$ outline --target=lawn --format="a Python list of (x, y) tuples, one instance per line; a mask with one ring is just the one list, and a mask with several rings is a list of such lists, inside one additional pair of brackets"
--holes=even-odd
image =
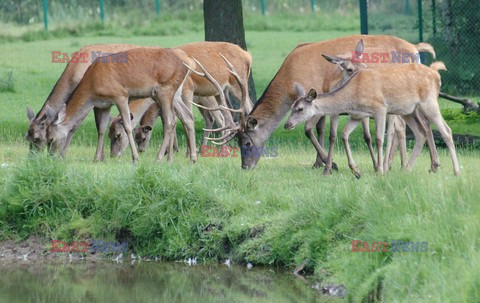
[[(179, 260), (197, 255), (204, 263), (230, 258), (235, 262), (293, 267), (308, 259), (306, 270), (323, 283), (344, 283), (353, 302), (378, 294), (384, 302), (400, 301), (469, 302), (480, 301), (480, 255), (478, 251), (480, 223), (479, 195), (474, 182), (479, 176), (479, 151), (471, 148), (457, 150), (463, 175), (455, 178), (446, 150), (440, 150), (441, 168), (437, 174), (428, 174), (429, 160), (427, 152), (422, 154), (413, 172), (400, 171), (397, 159), (392, 170), (385, 176), (375, 176), (358, 129), (354, 138), (354, 156), (363, 174), (358, 181), (349, 171), (342, 145), (338, 144), (336, 160), (340, 170), (329, 177), (322, 176), (321, 171), (310, 169), (316, 155), (304, 136), (302, 126), (290, 132), (278, 128), (267, 145), (278, 147), (278, 157), (261, 159), (254, 171), (241, 171), (239, 158), (201, 158), (192, 167), (184, 156), (184, 138), (180, 138), (181, 149), (172, 164), (153, 162), (160, 139), (158, 126), (151, 148), (141, 157), (139, 166), (131, 166), (128, 151), (121, 159), (108, 159), (103, 163), (93, 164), (96, 135), (92, 114), (76, 133), (66, 159), (62, 160), (41, 157), (29, 159), (24, 137), (27, 127), (25, 108), (30, 105), (36, 111), (40, 108), (65, 66), (51, 63), (51, 51), (73, 52), (84, 44), (117, 42), (150, 45), (172, 46), (203, 39), (203, 34), (195, 32), (172, 36), (155, 36), (123, 37), (99, 36), (4, 43), (0, 47), (0, 78), (13, 71), (15, 92), (0, 92), (0, 99), (0, 238), (24, 238), (32, 234), (50, 238), (70, 240), (91, 238), (127, 239), (137, 253), (144, 255), (160, 255), (166, 259)], [(254, 57), (253, 71), (259, 96), (290, 51), (300, 42), (321, 40), (356, 33), (333, 31), (311, 32), (246, 32), (247, 44)], [(428, 242), (428, 252), (352, 252), (351, 240), (380, 241)], [(454, 132), (480, 134), (479, 123), (465, 123), (460, 119), (452, 125)], [(446, 101), (441, 101), (442, 109), (460, 107)], [(196, 119), (197, 130), (202, 126), (201, 118)]]

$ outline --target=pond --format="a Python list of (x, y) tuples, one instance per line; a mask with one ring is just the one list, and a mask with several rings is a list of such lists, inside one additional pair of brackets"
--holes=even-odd
[(47, 262), (19, 261), (0, 263), (0, 302), (129, 302), (308, 302), (330, 302), (339, 300), (321, 294), (312, 287), (314, 281), (297, 278), (290, 272), (264, 267), (254, 267), (248, 270), (245, 266), (207, 265), (189, 266), (183, 263), (147, 262), (137, 262), (133, 264), (129, 262), (118, 263), (105, 261)]

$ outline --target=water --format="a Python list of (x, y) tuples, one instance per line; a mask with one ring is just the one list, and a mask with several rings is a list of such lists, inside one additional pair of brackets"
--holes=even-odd
[(204, 265), (188, 266), (182, 263), (144, 262), (133, 264), (126, 262), (119, 264), (112, 262), (86, 262), (58, 263), (49, 262), (45, 263), (20, 261), (0, 265), (0, 302), (120, 302), (276, 302), (330, 302), (334, 299), (318, 293), (312, 286), (314, 281), (295, 278), (291, 273), (267, 268), (253, 267), (250, 271), (246, 267), (234, 266), (228, 268), (224, 265)]

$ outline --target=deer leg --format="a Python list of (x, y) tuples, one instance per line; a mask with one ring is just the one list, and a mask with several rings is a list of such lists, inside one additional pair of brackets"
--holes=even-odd
[[(189, 153), (190, 163), (192, 164), (196, 162), (197, 158), (195, 135), (194, 119), (192, 110), (187, 107), (183, 101), (181, 96), (175, 96), (174, 105), (175, 111), (177, 115), (181, 121), (184, 127), (186, 133), (188, 148), (189, 146)], [(184, 98), (191, 99), (193, 98), (193, 94), (184, 95)], [(173, 139), (171, 145), (173, 150)]]
[(131, 120), (130, 111), (128, 105), (128, 97), (126, 97), (119, 100), (117, 100), (116, 104), (120, 113), (123, 123), (124, 128), (127, 134), (128, 139), (132, 154), (133, 163), (136, 164), (138, 161), (138, 154), (134, 138), (132, 132)]
[[(447, 146), (451, 157), (453, 166), (454, 173), (457, 177), (460, 173), (460, 170), (454, 144), (452, 132), (442, 117), (437, 106), (437, 110), (433, 111), (429, 111), (428, 113), (430, 117), (427, 116), (428, 120), (432, 122), (436, 126)], [(422, 112), (425, 114), (425, 111)]]
[(305, 129), (304, 127), (305, 134), (314, 146), (317, 152), (317, 157), (315, 162), (313, 166), (313, 168), (318, 168), (323, 166), (324, 165), (322, 164), (327, 162), (327, 155), (324, 150), (322, 146), (317, 139), (314, 134), (313, 128), (319, 121), (322, 117), (315, 116), (305, 122)]
[(111, 107), (106, 108), (94, 108), (95, 120), (98, 136), (98, 140), (96, 153), (94, 161), (97, 162), (104, 160), (104, 153), (105, 137), (106, 131), (108, 127), (110, 119), (110, 111)]
[(406, 123), (412, 131), (414, 133), (415, 139), (415, 145), (413, 150), (409, 161), (407, 165), (407, 169), (411, 171), (412, 170), (416, 160), (421, 152), (421, 151), (426, 140), (425, 133), (421, 126), (420, 126), (418, 121), (415, 118), (413, 114), (409, 115), (403, 117)]
[(373, 149), (372, 142), (369, 125), (369, 118), (365, 118), (361, 120), (362, 124), (364, 137), (364, 140), (367, 145), (368, 148), (371, 156), (374, 168), (375, 171), (377, 166), (377, 165), (375, 153)]
[(406, 125), (404, 119), (399, 116), (397, 116), (397, 121), (401, 122), (396, 126), (395, 138), (399, 145), (401, 160), (401, 169), (405, 169), (407, 165), (407, 158), (406, 137)]
[(172, 136), (175, 129), (175, 117), (173, 109), (173, 105), (170, 100), (174, 100), (173, 97), (170, 99), (168, 97), (164, 99), (157, 94), (153, 99), (155, 100), (161, 109), (162, 120), (163, 124), (163, 140), (161, 146), (157, 155), (157, 162), (162, 162), (163, 158), (167, 151), (168, 151), (168, 160), (171, 161), (173, 155), (171, 150), (168, 150), (170, 143), (171, 136)]
[(357, 127), (360, 122), (360, 120), (352, 119), (350, 116), (350, 118), (342, 133), (342, 140), (344, 144), (348, 161), (348, 164), (352, 172), (355, 176), (356, 178), (360, 178), (361, 176), (360, 172), (358, 168), (353, 159), (349, 143), (349, 136), (353, 130)]
[(395, 132), (396, 116), (390, 115), (388, 115), (387, 117), (388, 123), (387, 136), (386, 143), (387, 141), (385, 152), (386, 158), (385, 156), (384, 163), (384, 172), (388, 171), (393, 160), (394, 155), (397, 143), (394, 147), (394, 143), (398, 142), (397, 137), (396, 139)]
[(434, 139), (432, 130), (429, 124), (429, 122), (425, 117), (425, 116), (416, 111), (415, 113), (415, 117), (423, 129), (427, 137), (427, 145), (429, 149), (429, 152), (431, 160), (431, 167), (429, 171), (432, 172), (437, 172), (439, 165), (440, 167), (440, 163)]
[(331, 115), (330, 118), (330, 135), (329, 139), (330, 141), (328, 155), (326, 165), (324, 170), (323, 175), (327, 175), (331, 174), (333, 165), (333, 156), (335, 141), (336, 143), (338, 124), (338, 120), (339, 116), (337, 115)]
[(382, 110), (375, 115), (376, 129), (376, 140), (378, 156), (377, 163), (377, 167), (376, 171), (381, 175), (385, 174), (384, 173), (383, 164), (384, 164), (383, 153), (383, 146), (385, 133), (386, 123), (386, 119), (387, 113), (386, 109)]

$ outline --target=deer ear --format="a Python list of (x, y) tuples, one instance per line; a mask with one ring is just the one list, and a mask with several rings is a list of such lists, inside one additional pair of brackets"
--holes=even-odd
[(294, 84), (295, 95), (296, 93), (297, 97), (301, 97), (305, 95), (306, 94), (305, 92), (305, 88), (300, 84), (296, 82)]
[(364, 48), (363, 39), (360, 39), (360, 40), (357, 45), (355, 49), (355, 54), (356, 54), (358, 58), (362, 58), (361, 57), (364, 51)]
[(58, 124), (62, 123), (65, 119), (66, 115), (66, 105), (65, 103), (62, 107), (62, 109), (60, 110), (54, 123), (58, 125)]
[(35, 118), (35, 114), (33, 110), (29, 107), (27, 107), (27, 116), (30, 122)]
[(56, 116), (55, 112), (47, 103), (46, 108), (46, 113), (45, 115), (47, 119), (48, 117), (48, 120), (53, 121), (55, 120)]
[(321, 54), (327, 61), (333, 64), (341, 65), (342, 63), (344, 64), (346, 60), (336, 56), (330, 56), (325, 54)]
[(143, 132), (147, 133), (151, 131), (152, 131), (152, 127), (147, 125), (148, 126), (145, 126), (142, 128)]
[(309, 102), (313, 102), (312, 101), (317, 98), (317, 94), (316, 90), (312, 88), (309, 92), (307, 98), (305, 99)]
[(247, 118), (247, 124), (246, 122), (247, 126), (246, 124), (248, 130), (254, 130), (258, 124), (258, 123), (257, 119), (251, 116)]

